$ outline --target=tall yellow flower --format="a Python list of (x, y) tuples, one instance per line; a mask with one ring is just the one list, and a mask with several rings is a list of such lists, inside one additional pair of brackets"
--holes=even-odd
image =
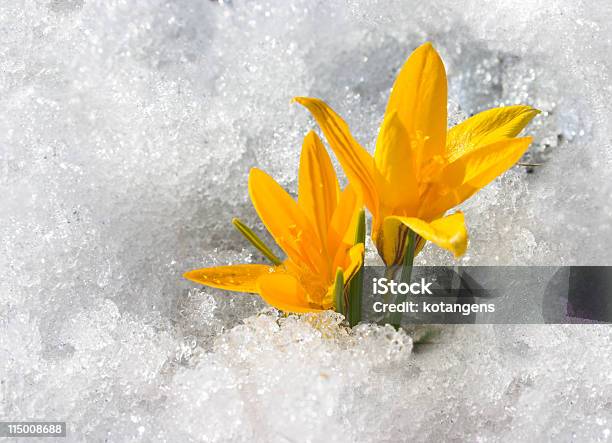
[(531, 143), (531, 137), (514, 138), (539, 111), (529, 106), (510, 106), (491, 109), (477, 114), (447, 131), (447, 83), (445, 69), (440, 57), (431, 44), (425, 43), (413, 52), (401, 70), (394, 84), (377, 140), (373, 158), (353, 137), (346, 123), (320, 99), (301, 97), (294, 99), (309, 109), (321, 128), (350, 181), (360, 192), (373, 217), (372, 237), (380, 254), (387, 266), (395, 266), (402, 262), (409, 230), (416, 234), (416, 254), (428, 240), (460, 256), (465, 252), (467, 245), (467, 233), (461, 211), (444, 217), (447, 211), (467, 199), (517, 162)]
[(312, 312), (334, 308), (334, 288), (337, 271), (341, 269), (344, 282), (349, 282), (362, 265), (364, 249), (363, 243), (354, 245), (358, 214), (362, 204), (357, 192), (348, 187), (341, 193), (331, 161), (320, 139), (313, 131), (304, 138), (298, 176), (298, 198), (297, 202), (272, 178), (260, 169), (252, 168), (249, 178), (249, 193), (254, 206), (260, 218), (279, 246), (287, 254), (287, 259), (275, 267), (262, 264), (244, 264), (207, 268), (186, 272), (185, 278), (212, 287), (241, 292), (259, 293), (268, 303), (283, 311), (294, 312)]

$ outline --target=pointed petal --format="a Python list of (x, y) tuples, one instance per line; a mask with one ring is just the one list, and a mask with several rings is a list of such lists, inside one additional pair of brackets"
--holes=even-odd
[(448, 132), (446, 149), (448, 161), (453, 161), (465, 154), (479, 147), (517, 136), (521, 131), (540, 111), (529, 106), (517, 105), (490, 109), (477, 114), (452, 128)]
[(492, 181), (516, 163), (526, 151), (532, 140), (530, 137), (503, 140), (473, 150), (447, 165), (442, 171), (438, 183), (425, 198), (431, 203), (423, 205), (424, 210), (428, 211), (427, 214), (439, 214), (463, 202)]
[(339, 194), (339, 185), (330, 159), (319, 137), (312, 131), (307, 134), (304, 140), (300, 159), (298, 191), (298, 204), (301, 208), (317, 231), (321, 245), (326, 245), (328, 228), (337, 205)]
[(310, 266), (312, 270), (322, 269), (328, 264), (320, 262), (322, 255), (317, 238), (306, 216), (298, 205), (274, 179), (264, 172), (256, 168), (252, 168), (249, 177), (249, 193), (254, 206), (260, 218), (279, 246), (295, 261)]
[(416, 49), (410, 56), (402, 68), (394, 84), (387, 107), (386, 113), (397, 112), (398, 116), (408, 133), (414, 136), (420, 133), (426, 138), (422, 153), (420, 153), (418, 163), (437, 155), (441, 155), (444, 151), (447, 128), (447, 81), (444, 65), (439, 55), (430, 43), (425, 43)]
[(304, 97), (297, 97), (293, 99), (304, 106), (310, 111), (320, 127), (343, 168), (349, 180), (363, 195), (364, 201), (370, 210), (374, 211), (377, 206), (377, 196), (375, 186), (373, 160), (369, 153), (352, 137), (348, 125), (325, 103), (319, 99)]
[[(363, 203), (359, 195), (354, 191), (353, 187), (349, 184), (341, 194), (336, 208), (332, 216), (328, 231), (327, 242), (329, 253), (333, 255), (338, 249), (341, 244), (352, 245), (354, 238), (354, 233), (356, 228), (358, 212), (363, 207)], [(336, 265), (331, 268), (336, 270)]]
[(418, 204), (417, 183), (413, 161), (414, 156), (412, 152), (410, 137), (395, 111), (386, 114), (376, 143), (375, 160), (376, 167), (379, 172), (379, 183), (377, 187), (380, 191), (380, 197), (384, 205), (391, 208), (403, 208), (409, 211)]
[(433, 221), (429, 223), (418, 218), (393, 216), (386, 219), (384, 223), (398, 221), (402, 223), (424, 239), (452, 252), (456, 258), (464, 254), (467, 247), (467, 241), (468, 237), (463, 214), (459, 212), (453, 214)]
[(288, 274), (281, 273), (263, 276), (258, 280), (257, 285), (260, 294), (266, 302), (280, 310), (287, 312), (300, 313), (321, 311), (320, 307), (311, 306), (308, 302), (308, 296), (306, 291), (296, 278)]
[(269, 266), (257, 264), (241, 264), (243, 265), (220, 266), (189, 271), (183, 275), (184, 278), (211, 287), (233, 291), (254, 293), (258, 292), (256, 283), (258, 278), (262, 276), (274, 273), (276, 268)]

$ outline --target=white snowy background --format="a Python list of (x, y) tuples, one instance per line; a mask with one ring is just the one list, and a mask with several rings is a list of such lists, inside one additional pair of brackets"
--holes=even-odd
[[(349, 122), (357, 138), (371, 150), (394, 76), (411, 51), (425, 40), (433, 42), (445, 61), (449, 80), (450, 124), (491, 106), (519, 103), (532, 105), (544, 111), (526, 130), (536, 138), (526, 161), (543, 164), (530, 171), (518, 165), (463, 206), (471, 237), (469, 252), (460, 263), (529, 265), (612, 264), (612, 146), (612, 59), (612, 11), (607, 1), (476, 1), (312, 0), (228, 1), (192, 0), (0, 0), (0, 420), (66, 420), (69, 441), (315, 441), (607, 441), (612, 439), (612, 330), (606, 326), (468, 326), (443, 328), (436, 343), (413, 351), (410, 336), (387, 328), (364, 325), (349, 333), (333, 323), (316, 328), (303, 318), (279, 318), (272, 310), (256, 315), (265, 305), (255, 297), (199, 288), (181, 278), (183, 271), (203, 266), (260, 259), (231, 228), (230, 219), (238, 215), (262, 232), (245, 190), (249, 167), (259, 166), (294, 191), (301, 138), (314, 124), (305, 110), (289, 102), (295, 94), (323, 97)], [(447, 254), (430, 246), (417, 258), (420, 264), (454, 263)]]

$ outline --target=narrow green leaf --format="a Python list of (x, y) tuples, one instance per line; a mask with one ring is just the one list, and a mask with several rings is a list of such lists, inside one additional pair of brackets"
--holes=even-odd
[(233, 218), (232, 223), (237, 230), (256, 248), (267, 258), (275, 265), (279, 265), (283, 263), (262, 240), (246, 225), (238, 218)]
[[(403, 264), (401, 274), (401, 282), (409, 284), (411, 280), (416, 242), (416, 235), (413, 230), (408, 229), (408, 240), (406, 244)], [(389, 323), (396, 328), (399, 328), (401, 323), (402, 313), (400, 312), (392, 312), (389, 317)], [(400, 304), (406, 301), (407, 295), (405, 294), (398, 294), (395, 301), (396, 304)]]
[(336, 273), (334, 290), (335, 308), (336, 312), (346, 315), (344, 303), (344, 278), (342, 269), (338, 268)]
[[(350, 326), (353, 327), (361, 321), (362, 302), (363, 292), (363, 263), (361, 267), (350, 281), (349, 286), (348, 319)], [(366, 228), (365, 211), (362, 209), (359, 214), (358, 222), (355, 239), (355, 244), (365, 243)]]
[(416, 235), (413, 231), (409, 229), (408, 236), (408, 240), (405, 253), (403, 264), (402, 266), (401, 281), (406, 283), (410, 283), (413, 265), (414, 257), (416, 242)]

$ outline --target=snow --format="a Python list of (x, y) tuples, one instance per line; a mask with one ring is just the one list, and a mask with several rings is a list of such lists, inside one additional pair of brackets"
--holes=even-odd
[[(611, 333), (608, 326), (442, 326), (434, 344), (414, 347), (409, 334), (378, 326), (362, 325), (349, 333), (332, 314), (320, 319), (277, 316), (256, 297), (198, 288), (181, 278), (183, 271), (209, 265), (260, 260), (231, 227), (230, 218), (239, 216), (265, 236), (247, 197), (246, 180), (250, 166), (263, 168), (290, 189), (296, 189), (296, 170), (302, 136), (315, 125), (304, 109), (289, 102), (296, 94), (323, 97), (348, 121), (358, 140), (372, 150), (393, 78), (408, 54), (423, 41), (431, 40), (444, 58), (449, 78), (451, 123), (488, 107), (516, 103), (530, 104), (544, 111), (526, 130), (536, 137), (527, 159), (543, 166), (514, 168), (464, 205), (471, 241), (463, 265), (609, 265), (612, 236), (610, 120), (612, 11), (603, 3), (567, 1), (478, 2), (354, 1), (155, 1), (26, 0), (0, 3), (0, 420), (66, 420), (69, 441), (381, 441), (412, 440), (525, 441), (610, 441), (612, 389)], [(419, 264), (455, 264), (449, 254), (430, 246), (418, 258)]]

